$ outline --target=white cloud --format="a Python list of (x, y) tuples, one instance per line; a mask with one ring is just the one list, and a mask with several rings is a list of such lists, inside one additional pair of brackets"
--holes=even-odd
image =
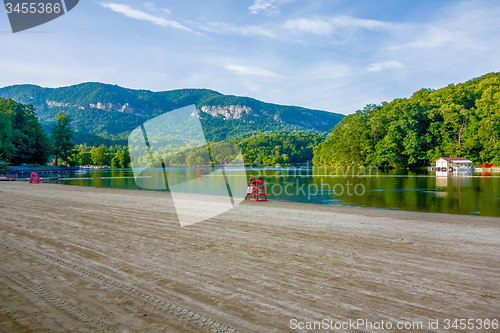
[(331, 17), (301, 18), (288, 20), (283, 24), (283, 28), (295, 33), (299, 32), (323, 35), (330, 35), (337, 30), (354, 30), (358, 29), (373, 30), (394, 30), (400, 27), (401, 25), (381, 21), (364, 19), (360, 19), (348, 16), (339, 16), (337, 17)]
[(321, 80), (327, 80), (325, 81), (335, 80), (343, 77), (344, 78), (351, 75), (351, 70), (348, 65), (341, 63), (337, 63), (329, 61), (324, 61), (320, 63), (316, 63), (309, 67), (304, 69), (295, 79), (305, 81), (317, 82)]
[(263, 69), (255, 67), (244, 66), (238, 65), (232, 65), (230, 64), (223, 67), (231, 71), (236, 74), (246, 76), (248, 75), (266, 77), (279, 77), (279, 75), (270, 71)]
[(403, 64), (397, 61), (386, 61), (384, 62), (374, 63), (370, 65), (367, 67), (367, 71), (374, 72), (376, 72), (391, 69), (400, 69), (405, 68)]
[(146, 2), (142, 5), (145, 7), (150, 11), (153, 12), (161, 12), (169, 14), (171, 14), (171, 12), (169, 9), (165, 8), (157, 8), (154, 3), (148, 2)]
[(413, 32), (413, 36), (410, 37), (415, 41), (408, 42), (403, 44), (399, 46), (392, 46), (388, 49), (395, 50), (407, 48), (435, 48), (443, 46), (447, 44), (456, 44), (459, 40), (465, 36), (460, 36), (461, 34), (458, 30), (452, 31), (432, 26), (420, 26), (416, 32)]
[(359, 30), (368, 30), (391, 31), (401, 30), (404, 25), (374, 20), (360, 19), (348, 16), (339, 16), (337, 17), (296, 18), (288, 20), (283, 23), (269, 23), (262, 25), (249, 25), (241, 26), (219, 22), (212, 22), (203, 24), (196, 23), (200, 29), (210, 32), (221, 34), (227, 34), (247, 36), (253, 36), (273, 38), (291, 42), (302, 42), (296, 38), (298, 34), (308, 34), (329, 37), (333, 35), (337, 35), (349, 39), (353, 33)]
[[(488, 6), (486, 1), (463, 1), (447, 8), (440, 15), (436, 15), (436, 19), (429, 23), (424, 24), (414, 25), (402, 34), (396, 44), (388, 49), (393, 50), (399, 50), (410, 49), (409, 52), (420, 52), (415, 49), (422, 49), (422, 52), (445, 52), (453, 50), (453, 52), (462, 51), (474, 51), (485, 52), (498, 44), (492, 39), (496, 39), (500, 26), (498, 23), (498, 17), (500, 14), (500, 6)], [(475, 25), (470, 23), (475, 21)]]
[[(195, 34), (182, 34), (184, 38), (172, 38), (161, 43), (165, 37), (162, 29), (141, 29), (129, 23), (119, 35), (110, 29), (106, 20), (94, 21), (95, 29), (83, 29), (81, 24), (66, 25), (57, 20), (50, 24), (61, 33), (46, 35), (41, 41), (38, 35), (2, 35), (11, 51), (0, 55), (5, 70), (0, 77), (0, 85), (24, 83), (58, 86), (87, 81), (102, 81), (130, 87), (163, 90), (185, 87), (208, 88), (235, 95), (244, 95), (267, 101), (351, 113), (367, 104), (406, 96), (423, 87), (438, 88), (500, 69), (500, 5), (494, 0), (477, 0), (441, 3), (435, 6), (416, 6), (417, 10), (409, 16), (394, 7), (394, 12), (387, 12), (387, 18), (378, 20), (376, 16), (355, 16), (365, 7), (344, 2), (345, 6), (332, 6), (324, 0), (297, 2), (297, 11), (286, 16), (265, 17), (276, 9), (284, 12), (285, 6), (272, 1), (249, 1), (242, 7), (238, 4), (220, 8), (196, 7), (197, 1), (190, 1), (171, 10), (186, 10), (178, 17), (193, 17), (197, 22), (174, 18), (160, 9), (166, 2), (151, 0), (97, 0), (107, 3), (106, 14), (131, 22), (130, 17), (171, 29), (170, 18), (185, 26), (199, 32), (209, 31), (210, 38), (196, 38)], [(92, 40), (104, 50), (103, 56), (96, 58), (88, 47), (87, 40)], [(92, 21), (92, 11), (82, 12), (82, 20)], [(37, 60), (29, 56), (34, 44), (37, 48)], [(248, 6), (258, 4), (253, 9), (258, 15), (251, 15)], [(71, 39), (77, 32), (86, 38)], [(9, 24), (0, 20), (6, 31)], [(47, 75), (57, 67), (56, 75)], [(154, 7), (144, 2), (156, 3)]]
[(193, 32), (194, 31), (182, 25), (175, 21), (170, 20), (144, 12), (140, 10), (134, 9), (127, 5), (118, 4), (112, 3), (101, 3), (102, 7), (108, 8), (115, 12), (120, 13), (130, 18), (146, 21), (164, 27), (169, 27), (182, 30), (187, 31)]
[(262, 36), (266, 37), (275, 38), (276, 34), (272, 28), (267, 28), (263, 26), (253, 26), (249, 25), (245, 26), (239, 26), (218, 22), (212, 22), (205, 25), (199, 25), (200, 29), (211, 32), (222, 34), (231, 34), (247, 36)]
[(250, 7), (249, 8), (252, 14), (257, 14), (262, 11), (269, 10), (273, 10), (273, 7), (272, 2), (264, 0), (256, 0), (254, 4)]
[(262, 12), (264, 12), (268, 14), (275, 14), (279, 13), (279, 11), (277, 5), (293, 1), (294, 0), (255, 0), (254, 4), (253, 5), (249, 7), (250, 11), (250, 13), (254, 14), (258, 14)]
[(322, 35), (329, 35), (336, 29), (331, 23), (326, 21), (322, 19), (314, 19), (298, 18), (300, 19), (289, 20), (284, 23), (283, 26), (286, 29), (293, 32), (303, 32)]

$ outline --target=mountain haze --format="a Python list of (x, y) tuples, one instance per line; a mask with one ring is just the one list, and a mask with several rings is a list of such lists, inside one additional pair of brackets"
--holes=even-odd
[(98, 83), (83, 83), (76, 85), (58, 88), (45, 88), (34, 85), (18, 85), (0, 88), (0, 97), (9, 98), (21, 103), (33, 105), (42, 124), (46, 126), (53, 123), (55, 115), (60, 112), (68, 114), (73, 120), (72, 126), (77, 132), (124, 139), (130, 131), (149, 119), (169, 111), (189, 105), (195, 104), (206, 133), (207, 138), (211, 140), (221, 140), (248, 137), (257, 134), (284, 131), (306, 131), (329, 132), (344, 116), (339, 114), (293, 106), (285, 106), (262, 102), (252, 98), (226, 95), (207, 89), (184, 89), (159, 92), (129, 89), (114, 85)]

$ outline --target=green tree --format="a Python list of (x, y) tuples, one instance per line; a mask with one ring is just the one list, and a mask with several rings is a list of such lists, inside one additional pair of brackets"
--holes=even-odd
[(130, 157), (126, 148), (122, 148), (124, 149), (119, 149), (114, 155), (114, 156), (111, 161), (111, 166), (114, 168), (126, 168), (129, 166), (130, 162)]
[(52, 132), (53, 152), (55, 156), (55, 162), (57, 166), (59, 159), (65, 160), (74, 153), (74, 144), (71, 142), (73, 138), (73, 132), (70, 126), (71, 120), (66, 114), (62, 113), (58, 113), (56, 117), (57, 122), (53, 127)]
[(24, 163), (35, 164), (41, 164), (46, 163), (51, 153), (51, 145), (49, 137), (43, 133), (42, 128), (36, 116), (35, 110), (32, 105), (24, 105), (9, 99), (0, 98), (0, 159), (5, 159), (13, 165)]
[(202, 156), (198, 156), (197, 158), (196, 156), (196, 164), (199, 165), (203, 165), (205, 164), (205, 160)]
[(111, 163), (111, 167), (114, 168), (120, 168), (120, 165), (119, 160), (116, 155), (112, 158)]
[(7, 174), (9, 171), (7, 162), (3, 161), (0, 160), (0, 174)]
[(109, 165), (111, 161), (110, 156), (109, 156), (107, 147), (103, 145), (100, 145), (102, 146), (92, 148), (90, 154), (91, 152), (91, 158), (93, 162), (94, 165), (105, 166), (105, 165)]
[(13, 143), (13, 129), (11, 121), (9, 116), (4, 113), (0, 113), (0, 160), (8, 161), (14, 155), (15, 151), (15, 147)]
[(193, 167), (195, 164), (195, 160), (194, 153), (191, 151), (187, 156), (185, 160), (186, 161), (186, 165), (190, 167)]
[(92, 164), (93, 161), (92, 160), (91, 153), (89, 152), (79, 152), (78, 154), (77, 165), (81, 166), (82, 165), (88, 165)]

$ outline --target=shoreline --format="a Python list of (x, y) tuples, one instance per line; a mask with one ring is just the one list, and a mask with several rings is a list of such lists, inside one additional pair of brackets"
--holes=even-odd
[[(264, 204), (271, 205), (275, 203), (279, 205), (290, 205), (290, 208), (305, 205), (304, 208), (308, 205), (319, 207), (328, 207), (334, 210), (336, 209), (345, 210), (337, 212), (350, 215), (359, 215), (375, 217), (382, 217), (386, 214), (389, 217), (400, 218), (399, 215), (403, 214), (408, 215), (404, 217), (406, 218), (418, 220), (423, 218), (428, 219), (430, 218), (434, 221), (445, 220), (450, 216), (456, 217), (457, 220), (464, 221), (471, 218), (478, 218), (493, 222), (497, 219), (500, 224), (500, 217), (477, 215), (470, 215), (447, 213), (438, 213), (418, 211), (412, 211), (399, 209), (395, 209), (372, 207), (344, 206), (340, 205), (298, 202), (279, 200), (273, 200), (272, 198), (265, 202), (259, 202), (256, 204)], [(45, 184), (67, 186), (72, 186), (97, 189), (101, 190), (105, 189), (114, 190), (132, 191), (162, 193), (164, 191), (159, 191), (140, 189), (107, 188), (101, 187), (94, 187), (82, 185), (75, 185), (59, 183), (60, 184), (48, 183), (42, 183)], [(218, 195), (212, 194), (195, 194), (198, 195), (219, 197)], [(240, 204), (250, 203), (250, 201), (244, 201)], [(171, 193), (166, 191), (165, 191), (165, 193)]]
[(244, 202), (226, 213), (187, 227), (180, 227), (170, 196), (165, 192), (144, 191), (45, 184), (32, 185), (22, 182), (0, 183), (0, 293), (0, 330), (16, 333), (28, 330), (61, 332), (111, 330), (141, 332), (199, 332), (236, 330), (240, 332), (289, 332), (292, 319), (307, 322), (316, 322), (326, 318), (339, 321), (362, 319), (374, 322), (423, 322), (458, 318), (495, 319), (500, 311), (500, 219), (496, 218), (344, 207), (271, 201), (265, 202)]

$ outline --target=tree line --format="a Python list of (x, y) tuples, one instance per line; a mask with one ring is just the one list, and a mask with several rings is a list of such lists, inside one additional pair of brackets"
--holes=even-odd
[(316, 132), (294, 132), (290, 133), (276, 133), (258, 136), (247, 139), (239, 143), (244, 157), (248, 163), (252, 164), (273, 165), (277, 163), (283, 164), (288, 163), (304, 163), (312, 160), (314, 148), (325, 139), (325, 134)]
[(452, 85), (437, 90), (423, 89), (414, 93), (411, 98), (396, 99), (389, 103), (384, 102), (380, 105), (368, 105), (364, 109), (346, 117), (334, 128), (328, 138), (315, 148), (313, 162), (318, 165), (341, 166), (373, 166), (393, 168), (426, 166), (441, 157), (466, 157), (476, 164), (489, 163), (500, 165), (500, 73), (491, 73), (479, 78), (473, 79), (462, 84)]
[(73, 153), (66, 158), (65, 163), (71, 166), (84, 165), (109, 166), (113, 168), (126, 168), (131, 167), (131, 154), (136, 166), (155, 168), (165, 166), (186, 166), (191, 167), (207, 165), (218, 165), (235, 161), (239, 163), (263, 165), (270, 165), (292, 163), (304, 163), (313, 159), (313, 150), (324, 138), (323, 134), (315, 132), (295, 132), (291, 133), (278, 133), (256, 136), (240, 141), (230, 141), (210, 142), (207, 146), (195, 147), (166, 147), (162, 150), (151, 152), (147, 146), (141, 147), (133, 145), (131, 153), (128, 146), (116, 145), (109, 146), (101, 145), (97, 147), (84, 144), (77, 145)]
[(231, 162), (261, 165), (270, 165), (292, 163), (303, 163), (312, 160), (314, 147), (324, 140), (325, 135), (321, 133), (311, 132), (274, 133), (255, 136), (242, 140), (211, 142), (206, 146), (196, 147), (189, 147), (176, 145), (166, 146), (157, 151), (149, 151), (149, 147), (132, 144), (130, 153), (136, 164), (145, 167), (178, 166), (187, 166), (218, 165)]
[(52, 142), (48, 136), (44, 133), (35, 113), (33, 106), (20, 104), (10, 99), (6, 99), (0, 98), (0, 173), (6, 173), (8, 164), (18, 165), (23, 163), (32, 164), (42, 164), (46, 163), (53, 150)]
[(88, 146), (85, 144), (76, 145), (72, 154), (67, 157), (66, 163), (71, 166), (83, 166), (88, 165), (105, 166), (109, 166), (113, 168), (127, 168), (131, 167), (130, 161), (130, 157), (127, 146), (122, 146), (118, 145), (110, 146), (101, 145), (97, 147), (93, 146)]

